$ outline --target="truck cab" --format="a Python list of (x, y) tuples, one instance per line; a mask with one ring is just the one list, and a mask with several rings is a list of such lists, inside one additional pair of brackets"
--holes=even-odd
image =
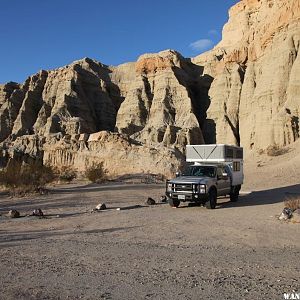
[[(166, 194), (169, 204), (173, 207), (178, 207), (181, 202), (194, 202), (204, 204), (207, 208), (214, 209), (217, 204), (217, 197), (229, 195), (232, 202), (237, 201), (240, 189), (243, 182), (243, 167), (242, 158), (236, 158), (242, 154), (236, 151), (243, 148), (231, 146), (231, 150), (235, 150), (236, 154), (231, 155), (226, 146), (228, 145), (195, 145), (191, 146), (187, 146), (187, 162), (194, 162), (181, 174), (177, 174), (177, 177), (166, 182)], [(226, 151), (229, 156), (236, 156), (229, 159), (226, 155)]]

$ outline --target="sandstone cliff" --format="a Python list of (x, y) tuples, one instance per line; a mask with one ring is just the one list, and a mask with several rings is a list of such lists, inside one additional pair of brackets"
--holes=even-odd
[(129, 173), (154, 172), (171, 175), (184, 163), (184, 151), (186, 143), (195, 144), (204, 143), (201, 127), (205, 122), (208, 103), (208, 94), (211, 78), (202, 74), (203, 68), (191, 63), (190, 59), (184, 59), (177, 51), (168, 50), (155, 54), (142, 55), (137, 62), (113, 67), (106, 66), (93, 60), (86, 58), (53, 71), (42, 71), (26, 80), (23, 85), (12, 83), (1, 86), (0, 142), (2, 140), (2, 166), (12, 157), (26, 160), (37, 158), (56, 166), (71, 165), (81, 171), (93, 162), (102, 161), (112, 175)]
[(107, 66), (89, 58), (76, 61), (69, 65), (52, 71), (41, 71), (21, 84), (11, 82), (0, 86), (0, 118), (1, 166), (11, 157), (26, 159), (37, 157), (53, 165), (72, 165), (80, 170), (95, 161), (104, 161), (106, 167), (115, 175), (144, 172), (173, 173), (184, 161), (185, 144), (216, 143), (240, 144), (246, 148), (246, 154), (263, 150), (272, 145), (286, 146), (299, 138), (300, 103), (299, 99), (300, 85), (299, 77), (300, 63), (298, 53), (300, 42), (300, 0), (242, 0), (230, 10), (228, 23), (224, 27), (222, 40), (213, 50), (191, 59), (185, 58), (176, 51), (168, 50), (159, 53), (142, 55), (136, 62), (128, 63), (115, 67)]
[[(125, 98), (118, 112), (116, 126), (118, 131), (129, 135), (133, 138), (145, 144), (152, 145), (162, 144), (167, 147), (174, 146), (183, 151), (185, 144), (195, 144), (204, 143), (201, 127), (206, 117), (206, 110), (208, 106), (206, 95), (208, 91), (207, 86), (207, 80), (201, 73), (201, 69), (174, 51), (168, 50), (155, 54), (149, 54), (141, 56), (135, 65), (134, 73)], [(113, 80), (115, 79), (119, 69), (116, 69), (113, 75)], [(199, 96), (202, 90), (203, 96)]]
[(299, 138), (299, 110), (300, 106), (299, 95), (300, 83), (298, 78), (300, 63), (298, 53), (300, 41), (300, 0), (261, 0), (244, 0), (235, 5), (229, 12), (229, 21), (224, 27), (222, 41), (210, 52), (194, 58), (193, 62), (204, 67), (204, 73), (210, 74), (214, 79), (209, 92), (211, 104), (207, 114), (209, 119), (213, 120), (216, 130), (216, 138), (218, 142), (240, 143), (248, 150), (254, 150), (265, 149), (270, 145), (276, 144), (282, 146), (292, 143)]

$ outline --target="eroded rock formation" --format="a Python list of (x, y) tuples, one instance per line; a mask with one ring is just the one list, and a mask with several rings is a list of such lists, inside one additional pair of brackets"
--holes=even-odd
[(282, 146), (292, 143), (299, 138), (299, 131), (300, 103), (299, 94), (300, 84), (298, 76), (300, 68), (300, 62), (298, 54), (300, 42), (300, 0), (244, 0), (235, 5), (229, 12), (230, 18), (223, 30), (223, 39), (212, 51), (194, 58), (193, 62), (204, 67), (204, 73), (210, 74), (214, 79), (209, 92), (211, 100), (211, 105), (208, 111), (208, 118), (213, 120), (216, 128), (216, 141), (223, 143), (239, 143), (249, 150), (265, 149), (270, 145), (276, 144)]
[(292, 143), (299, 138), (300, 96), (300, 82), (298, 76), (300, 69), (299, 52), (300, 38), (300, 0), (242, 0), (230, 10), (228, 23), (224, 27), (222, 40), (213, 50), (191, 59), (185, 58), (176, 51), (168, 50), (155, 54), (143, 54), (136, 62), (128, 63), (115, 67), (107, 66), (88, 58), (76, 61), (69, 65), (52, 71), (42, 71), (26, 80), (24, 84), (10, 83), (0, 86), (0, 122), (1, 166), (11, 157), (21, 157), (25, 159), (37, 158), (56, 166), (72, 165), (80, 171), (93, 162), (102, 161), (113, 176), (128, 173), (153, 172), (171, 174), (184, 162), (184, 149), (186, 144), (219, 143), (240, 144), (245, 147), (246, 152), (264, 149), (271, 145), (283, 146)]
[[(127, 134), (133, 138), (145, 144), (152, 145), (162, 144), (167, 147), (174, 146), (183, 151), (185, 144), (197, 144), (204, 143), (201, 126), (205, 119), (206, 115), (205, 113), (208, 106), (206, 95), (209, 89), (205, 88), (208, 79), (201, 75), (201, 68), (191, 63), (189, 59), (185, 59), (178, 53), (172, 50), (168, 50), (155, 54), (147, 54), (140, 57), (136, 63), (132, 82), (129, 85), (127, 94), (118, 112), (116, 126), (119, 132)], [(200, 95), (202, 89), (203, 96)]]

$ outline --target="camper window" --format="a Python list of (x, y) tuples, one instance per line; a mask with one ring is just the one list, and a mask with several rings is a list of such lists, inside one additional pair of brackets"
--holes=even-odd
[(240, 170), (240, 162), (233, 162), (233, 171), (235, 172), (239, 172)]
[(234, 157), (233, 153), (233, 149), (232, 148), (228, 148), (227, 146), (226, 151), (226, 157), (229, 158), (233, 158)]
[(236, 153), (236, 158), (241, 159), (243, 159), (243, 151), (241, 150), (237, 150)]

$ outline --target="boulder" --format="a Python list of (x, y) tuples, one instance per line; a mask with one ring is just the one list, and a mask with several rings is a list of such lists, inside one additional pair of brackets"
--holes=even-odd
[(19, 218), (20, 216), (20, 215), (19, 211), (15, 210), (10, 210), (8, 213), (8, 217), (13, 218)]
[(296, 209), (293, 213), (293, 215), (300, 215), (300, 208)]
[(167, 201), (167, 197), (163, 195), (163, 196), (160, 197), (161, 204), (162, 203), (166, 203)]
[(293, 215), (291, 219), (291, 222), (294, 223), (300, 223), (300, 214), (297, 214), (293, 213)]
[(146, 202), (146, 204), (152, 206), (150, 205), (155, 205), (156, 203), (156, 201), (150, 197), (149, 196)]
[(97, 205), (95, 209), (95, 210), (99, 211), (102, 210), (106, 210), (107, 208), (105, 203), (101, 203)]
[(283, 221), (287, 221), (288, 220), (293, 216), (293, 213), (292, 209), (285, 207), (287, 208), (284, 208), (280, 216), (279, 215), (279, 220)]
[(43, 217), (44, 215), (43, 211), (39, 208), (38, 209), (34, 209), (32, 213), (32, 216)]

